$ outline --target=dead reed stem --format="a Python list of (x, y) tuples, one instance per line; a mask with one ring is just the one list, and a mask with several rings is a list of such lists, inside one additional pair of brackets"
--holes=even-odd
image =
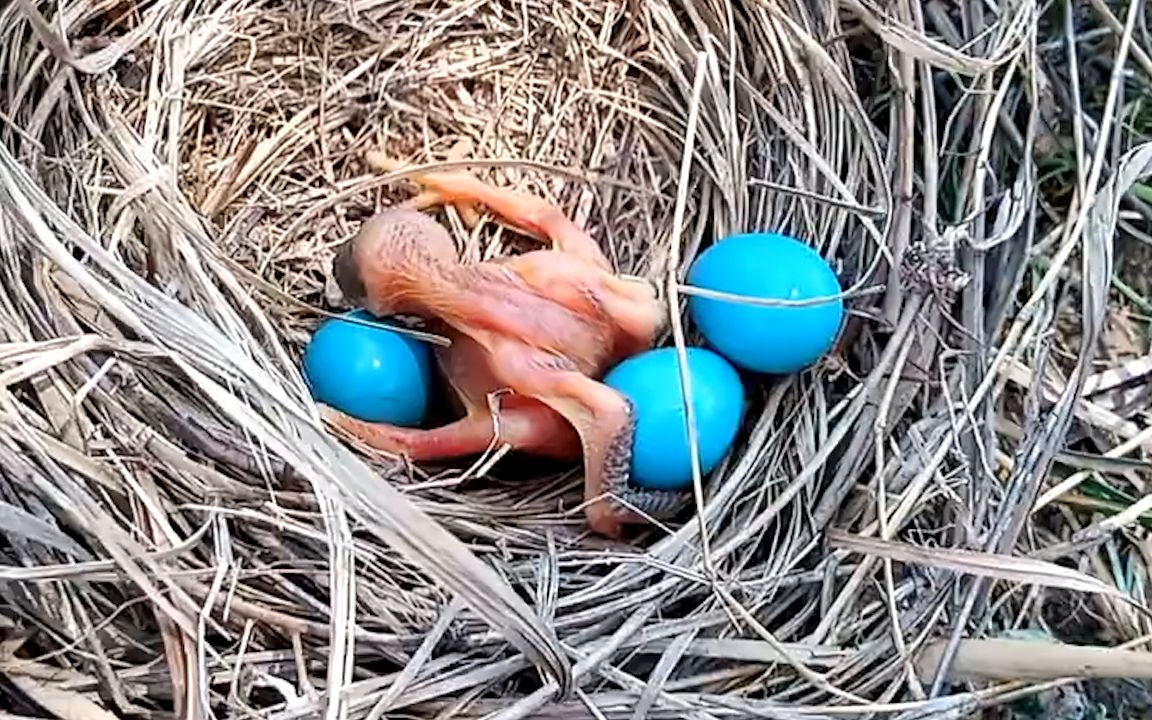
[[(790, 718), (959, 716), (1120, 666), (1074, 650), (1035, 662), (1016, 644), (1012, 663), (1034, 686), (1005, 677), (985, 638), (1031, 629), (1065, 640), (1147, 648), (1147, 393), (1147, 344), (1122, 333), (1151, 303), (1117, 275), (1116, 228), (1138, 239), (1148, 230), (1151, 112), (1131, 99), (1150, 88), (1142, 2), (1100, 3), (1058, 19), (1036, 3), (706, 0), (541, 2), (537, 0), (16, 2), (0, 5), (0, 515), (0, 671), (27, 700), (58, 714), (295, 718)], [(406, 193), (398, 178), (370, 171), (362, 156), (376, 147), (418, 164), (458, 166), (555, 200), (601, 242), (620, 271), (660, 281), (678, 303), (686, 268), (706, 245), (736, 230), (775, 229), (806, 239), (833, 260), (850, 288), (852, 316), (836, 354), (800, 376), (757, 382), (750, 420), (727, 464), (698, 485), (694, 513), (618, 546), (584, 535), (574, 469), (501, 461), (477, 479), (458, 466), (417, 468), (349, 448), (321, 427), (297, 368), (302, 347), (324, 313), (340, 310), (328, 271), (333, 251), (367, 216)], [(474, 231), (446, 213), (463, 258), (475, 261), (517, 251), (524, 239), (489, 221)], [(1055, 161), (1071, 178), (1067, 195), (1040, 171)], [(1051, 64), (1068, 54), (1097, 84)], [(668, 343), (699, 342), (686, 322)]]

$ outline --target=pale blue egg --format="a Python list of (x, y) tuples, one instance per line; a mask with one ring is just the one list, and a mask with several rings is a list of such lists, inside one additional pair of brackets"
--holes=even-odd
[[(690, 317), (710, 345), (736, 365), (750, 371), (779, 375), (792, 374), (812, 365), (831, 349), (840, 331), (845, 312), (843, 301), (839, 298), (813, 305), (791, 306), (756, 305), (693, 295), (688, 302)], [(796, 239), (776, 233), (749, 233), (729, 237), (705, 250), (694, 263), (687, 277), (689, 285), (710, 290), (763, 299), (805, 300), (839, 295), (842, 291), (838, 278), (829, 264), (812, 248)]]
[[(678, 354), (675, 348), (661, 348), (634, 356), (620, 363), (605, 376), (604, 383), (628, 397), (633, 403), (636, 422), (631, 471), (631, 484), (650, 490), (684, 490), (692, 483), (692, 465), (686, 406), (681, 389)], [(687, 348), (687, 357), (698, 443), (698, 452), (702, 473), (712, 472), (729, 451), (738, 433), (744, 413), (745, 392), (739, 373), (722, 356), (702, 348)]]
[(423, 421), (428, 409), (431, 391), (432, 352), (428, 344), (390, 329), (387, 322), (360, 309), (343, 315), (363, 322), (349, 322), (340, 317), (326, 320), (313, 336), (305, 351), (303, 361), (304, 375), (316, 400), (346, 414), (367, 422), (383, 422), (400, 426), (415, 427)]

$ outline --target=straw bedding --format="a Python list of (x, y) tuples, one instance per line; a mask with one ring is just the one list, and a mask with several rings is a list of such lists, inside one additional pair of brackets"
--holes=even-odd
[[(1039, 110), (1025, 76), (1034, 61), (1032, 4), (1007, 6), (976, 34), (904, 4), (812, 2), (539, 2), (535, 0), (20, 2), (0, 6), (0, 328), (0, 515), (4, 526), (2, 670), (13, 693), (60, 713), (203, 717), (644, 717), (838, 717), (843, 712), (950, 718), (1038, 689), (1014, 682), (962, 686), (933, 680), (980, 653), (946, 639), (988, 635), (1042, 611), (1038, 597), (1099, 624), (1114, 638), (1134, 638), (1134, 612), (1094, 576), (1030, 559), (988, 561), (1026, 537), (1049, 547), (1058, 539), (1025, 512), (1073, 414), (1068, 401), (1088, 362), (1058, 358), (1067, 386), (1044, 392), (1028, 375), (1046, 358), (1051, 307), (1032, 298), (1007, 344), (1021, 359), (996, 359), (988, 346), (1040, 280), (1023, 272), (1036, 170), (1028, 158)], [(361, 157), (377, 147), (417, 165), (465, 163), (489, 180), (549, 196), (601, 240), (620, 271), (656, 280), (676, 303), (690, 290), (674, 282), (704, 245), (735, 230), (773, 228), (804, 237), (837, 263), (854, 313), (836, 353), (808, 373), (754, 386), (752, 411), (738, 446), (686, 515), (616, 546), (582, 533), (579, 468), (490, 455), (472, 464), (417, 467), (349, 445), (320, 425), (297, 368), (302, 346), (325, 313), (342, 310), (327, 271), (334, 249), (372, 212), (411, 193), (400, 178), (371, 173)], [(1111, 248), (1085, 238), (1075, 341), (1094, 348)], [(444, 213), (465, 258), (477, 260), (522, 249), (523, 241), (490, 221), (473, 230)], [(997, 447), (996, 407), (1007, 414), (1013, 458)], [(1063, 265), (1082, 229), (1048, 244)], [(1116, 223), (1107, 198), (1089, 206), (1091, 222)], [(948, 655), (944, 666), (916, 660), (926, 646)], [(697, 342), (690, 327), (664, 342)]]

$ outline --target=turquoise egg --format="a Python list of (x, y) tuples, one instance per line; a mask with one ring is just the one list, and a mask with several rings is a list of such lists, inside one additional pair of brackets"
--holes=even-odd
[[(839, 333), (845, 312), (843, 301), (839, 298), (813, 305), (758, 305), (692, 295), (688, 303), (690, 317), (711, 346), (741, 368), (760, 373), (782, 375), (795, 373), (813, 364), (831, 349)], [(762, 299), (803, 300), (840, 295), (842, 290), (835, 272), (819, 253), (797, 239), (774, 233), (750, 233), (732, 236), (710, 247), (699, 256), (689, 271), (688, 284), (699, 288)]]
[[(682, 490), (692, 485), (692, 460), (688, 434), (687, 413), (680, 382), (678, 353), (675, 348), (661, 348), (640, 354), (623, 361), (606, 374), (603, 382), (629, 398), (633, 403), (636, 422), (630, 481), (639, 487), (651, 490)], [(718, 465), (732, 446), (740, 427), (744, 413), (745, 391), (738, 372), (722, 356), (702, 348), (687, 348), (687, 367), (690, 378), (701, 471), (706, 474)]]
[[(316, 400), (357, 419), (410, 427), (418, 426), (423, 420), (428, 409), (431, 391), (432, 352), (428, 344), (395, 331), (384, 321), (363, 310), (357, 310), (323, 323), (313, 336), (304, 353), (303, 364), (304, 375)], [(342, 318), (350, 318), (369, 323), (349, 322)]]

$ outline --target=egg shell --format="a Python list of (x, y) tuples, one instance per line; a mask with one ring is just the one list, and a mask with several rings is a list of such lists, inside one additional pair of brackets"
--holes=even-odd
[[(631, 483), (639, 487), (652, 490), (683, 490), (692, 484), (692, 460), (689, 440), (686, 406), (681, 389), (678, 354), (676, 348), (661, 348), (633, 356), (614, 367), (604, 378), (604, 383), (628, 397), (633, 403), (636, 423), (631, 468)], [(722, 356), (703, 348), (687, 348), (687, 357), (702, 474), (710, 472), (719, 464), (733, 444), (743, 419), (745, 392), (739, 373)]]
[[(831, 349), (839, 333), (844, 317), (844, 305), (840, 297), (814, 305), (759, 305), (693, 295), (689, 299), (689, 315), (709, 345), (740, 367), (755, 372), (779, 375), (795, 373), (813, 364)], [(692, 286), (731, 294), (764, 299), (805, 300), (839, 295), (842, 290), (835, 272), (819, 253), (799, 240), (778, 233), (749, 233), (729, 237), (705, 250), (692, 265), (687, 280)]]
[[(410, 427), (419, 426), (428, 411), (431, 392), (431, 348), (424, 342), (392, 330), (387, 322), (360, 309), (324, 322), (313, 336), (304, 353), (303, 364), (304, 375), (316, 400), (348, 415), (367, 422), (381, 422)], [(364, 322), (349, 322), (344, 317)]]

